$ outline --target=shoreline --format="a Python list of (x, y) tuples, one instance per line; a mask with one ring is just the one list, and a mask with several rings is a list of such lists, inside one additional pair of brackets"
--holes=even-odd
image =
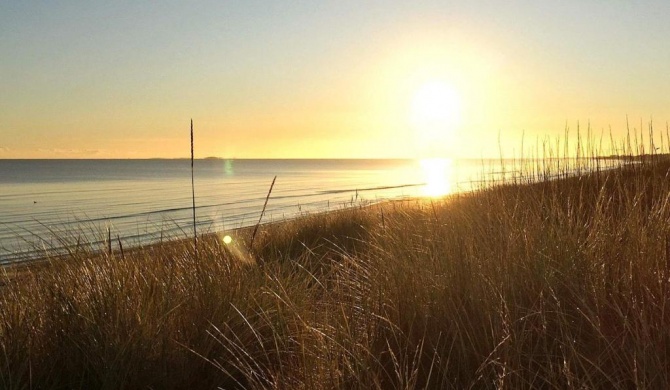
[[(581, 176), (587, 176), (596, 171), (568, 171), (544, 177), (531, 177), (531, 175), (522, 175), (499, 179), (498, 183), (492, 178), (484, 178), (478, 181), (472, 181), (470, 189), (435, 197), (430, 196), (406, 197), (371, 200), (360, 199), (358, 205), (347, 202), (343, 203), (341, 207), (336, 209), (307, 211), (293, 216), (275, 220), (262, 222), (260, 226), (287, 223), (307, 216), (331, 213), (353, 208), (370, 207), (384, 203), (423, 202), (433, 202), (488, 189), (499, 186), (507, 186), (530, 185), (545, 182), (559, 181)], [(634, 163), (644, 162), (659, 163), (670, 161), (670, 154), (658, 154), (654, 155), (630, 156), (612, 156), (596, 157), (595, 160), (609, 160), (622, 161), (621, 165), (600, 168), (599, 173), (624, 168)], [(146, 242), (129, 242), (133, 237), (120, 237), (124, 242), (123, 250), (130, 251), (147, 247), (154, 247), (175, 242), (185, 242), (192, 241), (192, 237), (175, 236), (169, 236), (164, 240), (153, 240)], [(51, 256), (38, 256), (33, 258), (4, 261), (0, 263), (0, 269), (20, 268), (29, 267), (33, 263), (48, 261)], [(87, 253), (97, 256), (105, 255), (109, 246), (108, 240), (96, 240), (81, 242), (82, 249), (96, 246), (101, 248), (93, 251), (87, 250)], [(406, 184), (394, 186), (382, 186), (360, 189), (347, 189), (335, 191), (337, 193), (356, 193), (381, 189), (388, 189), (423, 186), (425, 182), (420, 184)], [(40, 252), (50, 252), (61, 251), (62, 253), (53, 256), (54, 259), (65, 258), (69, 256), (69, 251), (73, 249), (76, 251), (79, 244), (72, 244), (69, 248), (65, 246), (43, 249), (39, 249)], [(228, 231), (237, 234), (246, 230), (253, 230), (255, 224), (220, 231), (208, 232), (200, 235), (206, 237), (213, 237)], [(113, 252), (119, 251), (119, 237), (111, 237)], [(476, 188), (479, 184), (484, 184), (484, 188)], [(151, 215), (162, 211), (150, 211)], [(184, 206), (184, 211), (192, 208)], [(572, 161), (567, 157), (565, 161)]]
[[(483, 183), (489, 183), (483, 188), (471, 188), (470, 190), (452, 193), (437, 197), (408, 197), (384, 199), (373, 201), (362, 200), (357, 204), (345, 205), (339, 209), (314, 211), (276, 220), (263, 222), (258, 226), (261, 230), (286, 224), (306, 218), (322, 216), (330, 214), (365, 208), (381, 207), (406, 203), (417, 205), (421, 203), (430, 204), (437, 202), (443, 202), (458, 196), (472, 195), (478, 192), (505, 187), (521, 187), (543, 185), (565, 181), (589, 177), (594, 174), (603, 174), (607, 175), (609, 171), (628, 169), (632, 167), (631, 163), (640, 162), (650, 162), (657, 165), (670, 162), (670, 154), (656, 155), (635, 156), (627, 162), (614, 166), (595, 171), (558, 173), (545, 179), (539, 178), (531, 179), (520, 175), (520, 182), (515, 182), (516, 177), (497, 183), (488, 181), (484, 178)], [(0, 270), (5, 274), (21, 274), (36, 268), (40, 268), (54, 261), (63, 261), (72, 256), (70, 250), (78, 250), (76, 246), (72, 248), (60, 247), (55, 249), (66, 252), (55, 255), (0, 263)], [(157, 250), (165, 246), (192, 246), (193, 237), (169, 237), (162, 241), (156, 241), (145, 243), (136, 243), (122, 247), (112, 236), (111, 256), (119, 256), (124, 252), (130, 254), (137, 252)], [(209, 240), (220, 241), (219, 237), (227, 233), (248, 239), (255, 227), (255, 224), (225, 230), (201, 234), (197, 237), (202, 240)], [(86, 255), (95, 258), (109, 257), (110, 253), (107, 249), (89, 250), (83, 248)], [(98, 241), (91, 243), (84, 242), (82, 247), (105, 244), (107, 248), (106, 241)], [(601, 158), (607, 160), (612, 159), (622, 161), (621, 156), (606, 156)], [(415, 186), (420, 184), (400, 185), (400, 187)], [(0, 288), (4, 284), (0, 280)], [(359, 190), (344, 190), (351, 192)], [(46, 252), (53, 249), (46, 248)]]

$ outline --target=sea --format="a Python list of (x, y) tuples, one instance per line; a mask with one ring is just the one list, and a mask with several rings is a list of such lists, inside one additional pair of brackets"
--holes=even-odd
[[(407, 199), (442, 196), (478, 188), (481, 183), (505, 170), (500, 160), (452, 160), (438, 159), (416, 160), (313, 160), (225, 159), (212, 158), (195, 160), (192, 167), (190, 159), (99, 160), (0, 160), (0, 265), (28, 261), (82, 245), (103, 250), (111, 237), (114, 243), (129, 247), (193, 235), (193, 199), (195, 199), (196, 227), (198, 233), (224, 232), (246, 226), (279, 221), (311, 213), (322, 212), (392, 199)], [(267, 199), (265, 213), (260, 217)]]

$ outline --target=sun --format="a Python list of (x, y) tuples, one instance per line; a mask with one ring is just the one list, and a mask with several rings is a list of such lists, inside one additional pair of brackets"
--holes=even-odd
[(461, 101), (460, 97), (456, 90), (444, 82), (435, 80), (426, 83), (417, 89), (413, 97), (411, 104), (411, 114), (412, 120), (415, 124), (448, 125), (456, 123), (460, 119)]
[(410, 121), (416, 132), (419, 139), (425, 143), (442, 142), (450, 141), (449, 139), (460, 122), (462, 104), (460, 96), (456, 89), (447, 83), (440, 80), (432, 80), (420, 86), (413, 95), (410, 105)]

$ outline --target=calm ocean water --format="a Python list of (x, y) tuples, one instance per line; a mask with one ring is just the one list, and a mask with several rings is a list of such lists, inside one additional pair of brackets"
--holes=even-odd
[[(109, 228), (115, 241), (117, 236), (128, 246), (152, 242), (171, 237), (184, 237), (192, 234), (190, 159), (158, 160), (0, 160), (0, 263), (26, 260), (40, 256), (46, 250), (74, 244), (78, 240), (102, 247)], [(268, 222), (297, 216), (303, 213), (338, 209), (358, 202), (465, 191), (471, 188), (471, 181), (481, 177), (484, 172), (496, 171), (495, 162), (478, 160), (431, 161), (397, 160), (236, 160), (207, 159), (195, 161), (195, 185), (198, 231), (203, 232), (221, 231), (256, 224), (273, 177), (277, 177), (263, 221)]]

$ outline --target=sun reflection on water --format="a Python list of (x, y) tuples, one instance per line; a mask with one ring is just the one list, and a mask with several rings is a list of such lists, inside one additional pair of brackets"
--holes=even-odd
[(421, 159), (419, 163), (425, 184), (422, 190), (422, 195), (430, 197), (438, 197), (446, 195), (451, 192), (452, 160), (444, 158), (429, 158), (425, 159)]

